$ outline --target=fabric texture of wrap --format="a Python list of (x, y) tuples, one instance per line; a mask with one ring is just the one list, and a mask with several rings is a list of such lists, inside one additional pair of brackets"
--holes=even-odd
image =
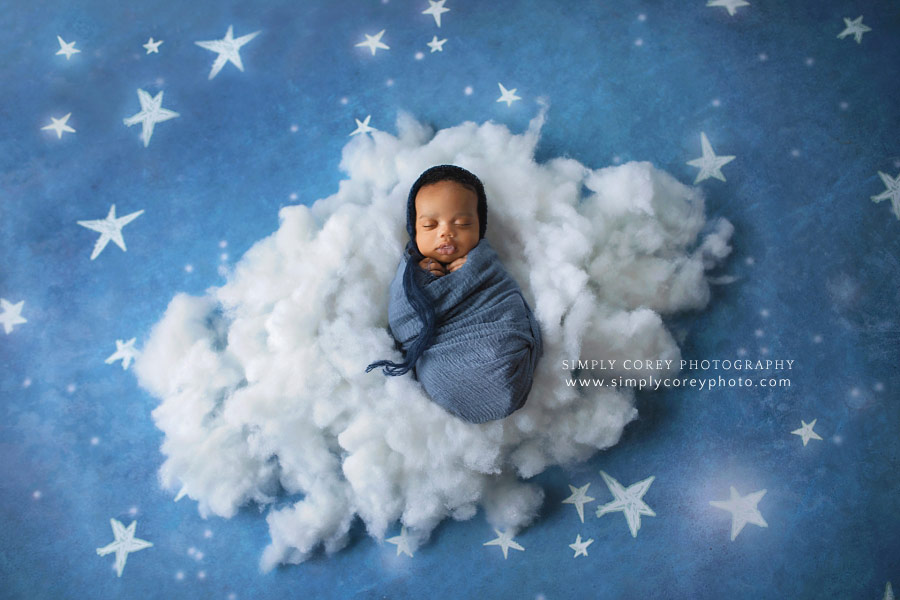
[[(495, 251), (486, 239), (481, 239), (477, 246), (470, 251), (463, 266), (440, 278), (416, 266), (415, 277), (434, 304), (437, 321), (435, 340), (416, 361), (414, 372), (432, 400), (451, 413), (469, 422), (480, 423), (505, 417), (523, 406), (532, 386), (535, 368), (543, 349), (539, 325), (516, 282), (504, 268)], [(403, 287), (403, 273), (409, 256), (407, 250), (402, 258), (390, 287), (389, 322), (391, 332), (405, 353), (421, 329), (422, 323), (407, 299)]]

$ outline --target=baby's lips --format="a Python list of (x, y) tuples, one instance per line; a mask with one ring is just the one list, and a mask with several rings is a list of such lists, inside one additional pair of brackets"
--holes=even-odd
[(443, 245), (438, 247), (436, 251), (441, 254), (454, 254), (457, 250), (456, 246), (452, 245)]

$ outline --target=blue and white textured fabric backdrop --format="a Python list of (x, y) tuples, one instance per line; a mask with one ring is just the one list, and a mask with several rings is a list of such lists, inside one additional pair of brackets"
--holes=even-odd
[[(230, 3), (198, 2), (17, 2), (0, 13), (0, 98), (1, 322), (3, 596), (13, 598), (99, 598), (454, 597), (888, 598), (900, 575), (900, 536), (897, 426), (900, 421), (900, 148), (897, 98), (900, 93), (900, 6), (885, 1), (772, 3), (738, 0), (675, 2), (379, 1)], [(260, 573), (260, 554), (272, 538), (260, 509), (292, 500), (283, 489), (215, 505), (222, 495), (189, 491), (176, 502), (157, 478), (175, 429), (160, 432), (159, 400), (139, 386), (131, 368), (174, 295), (200, 295), (227, 282), (249, 249), (279, 228), (279, 209), (341, 194), (377, 192), (383, 165), (353, 158), (402, 136), (398, 112), (439, 130), (492, 121), (520, 135), (546, 109), (534, 159), (601, 196), (623, 172), (631, 185), (641, 180), (632, 161), (644, 161), (703, 192), (705, 219), (733, 224), (730, 254), (707, 284), (687, 286), (701, 311), (677, 312), (657, 294), (639, 298), (631, 286), (668, 276), (640, 265), (613, 218), (603, 240), (630, 268), (606, 283), (610, 305), (644, 305), (661, 315), (684, 360), (793, 360), (742, 377), (790, 379), (790, 386), (644, 389), (634, 396), (638, 414), (615, 445), (584, 460), (537, 470), (532, 480), (544, 493), (537, 519), (512, 537), (478, 514), (440, 524), (425, 544), (410, 546), (396, 521), (379, 543), (357, 519), (340, 552), (314, 551), (303, 563)], [(707, 380), (739, 374), (699, 364), (685, 374)], [(710, 236), (705, 252), (723, 260), (729, 235)], [(612, 351), (583, 357), (621, 361), (649, 357)], [(537, 167), (516, 162), (503, 181), (530, 174)], [(342, 187), (344, 164), (365, 172)], [(658, 232), (635, 229), (629, 239), (655, 240)]]

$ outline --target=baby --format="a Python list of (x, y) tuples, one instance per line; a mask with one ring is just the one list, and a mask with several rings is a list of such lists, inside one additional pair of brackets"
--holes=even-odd
[(407, 231), (410, 237), (390, 290), (389, 319), (391, 333), (406, 357), (401, 364), (382, 359), (369, 365), (366, 372), (381, 366), (386, 375), (400, 375), (412, 370), (433, 400), (450, 412), (470, 422), (478, 423), (505, 417), (523, 405), (531, 387), (536, 361), (543, 351), (539, 327), (518, 285), (504, 269), (492, 247), (484, 237), (487, 220), (487, 202), (482, 182), (469, 171), (453, 165), (440, 165), (424, 171), (412, 186), (407, 202)]

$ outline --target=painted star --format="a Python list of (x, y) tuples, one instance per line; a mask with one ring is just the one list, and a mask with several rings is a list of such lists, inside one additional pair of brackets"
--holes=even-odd
[(888, 175), (879, 171), (878, 174), (886, 187), (885, 191), (875, 196), (871, 196), (871, 200), (876, 203), (886, 199), (890, 199), (892, 204), (892, 210), (899, 221), (900, 219), (900, 173), (896, 178), (892, 178)]
[(580, 534), (578, 534), (575, 543), (569, 545), (569, 547), (575, 550), (575, 554), (573, 558), (577, 557), (580, 555), (588, 556), (587, 551), (587, 547), (595, 540), (591, 539), (582, 542)]
[(257, 31), (237, 38), (233, 38), (233, 26), (229, 25), (228, 29), (224, 38), (218, 40), (206, 41), (196, 41), (195, 44), (218, 54), (212, 66), (208, 79), (214, 78), (225, 65), (227, 62), (231, 62), (243, 73), (243, 67), (239, 52), (240, 48), (256, 37), (261, 31)]
[(501, 91), (501, 97), (497, 99), (497, 102), (506, 102), (509, 107), (513, 101), (520, 100), (521, 98), (515, 94), (518, 88), (514, 88), (511, 90), (507, 90), (502, 84), (498, 82), (498, 85)]
[(891, 582), (887, 582), (886, 585), (883, 600), (895, 600), (895, 596), (893, 592)]
[(131, 361), (138, 355), (138, 351), (134, 348), (134, 344), (137, 338), (133, 338), (126, 342), (124, 344), (122, 340), (116, 340), (117, 349), (115, 353), (109, 356), (105, 361), (106, 364), (111, 364), (117, 360), (122, 360), (122, 366), (123, 370), (127, 369)]
[(181, 116), (178, 113), (161, 107), (163, 95), (163, 91), (160, 91), (155, 97), (151, 97), (146, 91), (138, 88), (137, 92), (141, 106), (141, 111), (130, 117), (123, 120), (124, 124), (129, 127), (137, 123), (142, 123), (142, 138), (146, 148), (149, 144), (155, 124), (161, 122)]
[(866, 32), (870, 31), (872, 29), (862, 23), (863, 16), (859, 16), (856, 20), (852, 20), (848, 18), (843, 18), (846, 28), (837, 36), (840, 40), (849, 35), (854, 35), (854, 39), (858, 44), (861, 43), (862, 35)]
[(737, 8), (751, 5), (744, 0), (710, 0), (706, 3), (708, 7), (721, 6), (727, 9), (730, 16), (734, 16)]
[(627, 521), (632, 536), (636, 537), (641, 525), (640, 515), (656, 516), (655, 512), (641, 499), (655, 478), (655, 476), (651, 476), (639, 482), (633, 484), (626, 489), (620, 483), (602, 470), (601, 475), (614, 496), (615, 500), (598, 508), (596, 513), (598, 517), (609, 512), (622, 511)]
[(117, 245), (125, 252), (126, 248), (121, 231), (124, 226), (142, 214), (145, 210), (140, 210), (118, 218), (115, 215), (115, 204), (112, 204), (106, 219), (99, 220), (77, 221), (79, 225), (101, 233), (100, 237), (95, 244), (90, 260), (94, 260), (105, 248), (109, 241), (113, 241)]
[(803, 445), (806, 446), (809, 440), (812, 439), (822, 440), (822, 438), (812, 430), (817, 420), (816, 418), (810, 423), (808, 424), (801, 419), (802, 427), (791, 432), (791, 433), (802, 437)]
[(402, 526), (400, 535), (387, 539), (387, 542), (397, 545), (397, 555), (399, 556), (401, 552), (406, 553), (409, 557), (413, 557), (413, 553), (410, 544), (410, 539), (406, 527)]
[(495, 539), (484, 543), (483, 546), (492, 545), (497, 545), (501, 547), (504, 555), (504, 559), (506, 559), (508, 554), (508, 549), (511, 548), (522, 551), (526, 550), (522, 546), (512, 540), (513, 534), (508, 531), (502, 533), (498, 530), (494, 529), (495, 533), (499, 536)]
[(429, 8), (422, 12), (422, 14), (429, 14), (433, 16), (438, 27), (441, 27), (441, 14), (449, 11), (450, 9), (444, 7), (445, 0), (429, 0)]
[(709, 142), (705, 132), (701, 132), (702, 157), (687, 162), (686, 164), (701, 168), (695, 180), (694, 184), (711, 177), (718, 179), (724, 182), (726, 180), (720, 169), (723, 166), (733, 160), (736, 156), (716, 156)]
[(596, 499), (586, 495), (587, 488), (589, 487), (590, 483), (589, 483), (580, 488), (576, 488), (570, 484), (569, 485), (572, 495), (561, 502), (566, 503), (574, 504), (577, 510), (579, 516), (582, 523), (584, 523), (584, 504), (595, 500)]
[(56, 53), (56, 55), (64, 54), (67, 60), (70, 59), (72, 54), (82, 52), (78, 49), (74, 48), (75, 42), (71, 42), (67, 43), (59, 36), (57, 36), (60, 48)]
[(66, 124), (72, 113), (69, 113), (63, 117), (58, 119), (51, 117), (51, 124), (48, 125), (41, 128), (43, 130), (53, 130), (57, 135), (60, 140), (63, 132), (69, 132), (73, 133), (76, 131), (70, 126)]
[(371, 115), (367, 115), (367, 117), (362, 121), (355, 119), (357, 125), (357, 129), (352, 132), (349, 136), (368, 133), (377, 130), (369, 126)]
[(443, 51), (442, 45), (448, 40), (446, 38), (442, 40), (437, 40), (437, 36), (433, 36), (432, 41), (427, 44), (431, 50), (431, 54), (437, 51)]
[(735, 488), (731, 485), (730, 490), (730, 499), (726, 501), (709, 501), (712, 506), (728, 511), (732, 513), (732, 520), (731, 541), (733, 541), (743, 528), (745, 524), (750, 523), (763, 527), (767, 527), (767, 524), (756, 507), (761, 498), (763, 497), (767, 490), (762, 490), (748, 494), (747, 496), (741, 497)]
[(142, 46), (147, 50), (146, 54), (157, 53), (159, 52), (158, 47), (164, 42), (161, 40), (155, 42), (152, 36), (147, 40), (149, 41)]
[(8, 334), (12, 332), (15, 325), (28, 322), (21, 315), (21, 311), (25, 302), (23, 301), (13, 304), (5, 299), (0, 298), (0, 307), (3, 311), (0, 315), (0, 323), (2, 323), (5, 333)]
[(98, 555), (103, 556), (112, 552), (116, 552), (115, 566), (117, 570), (117, 576), (120, 577), (125, 566), (128, 554), (154, 545), (150, 542), (134, 537), (135, 530), (137, 521), (133, 521), (127, 528), (120, 522), (113, 518), (110, 520), (115, 537), (115, 541), (101, 548), (95, 549)]
[(366, 41), (358, 43), (354, 46), (359, 47), (368, 47), (374, 57), (377, 49), (389, 49), (389, 46), (380, 41), (386, 30), (381, 30), (379, 33), (373, 36), (366, 34), (365, 33)]

